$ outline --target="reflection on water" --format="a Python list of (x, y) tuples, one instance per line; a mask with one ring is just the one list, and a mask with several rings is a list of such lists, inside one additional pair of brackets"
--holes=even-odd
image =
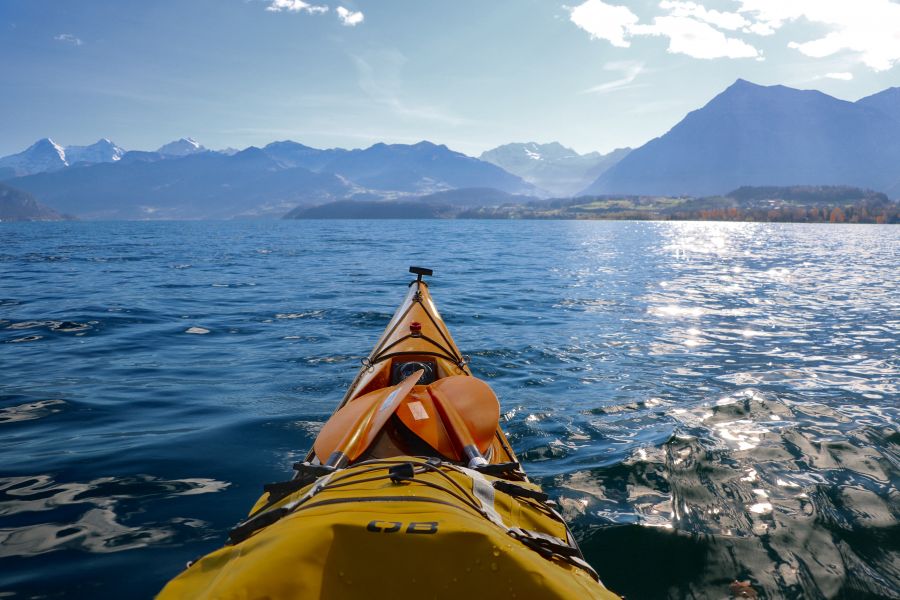
[[(263, 483), (286, 478), (340, 397), (405, 291), (403, 274), (410, 263), (436, 267), (432, 292), (459, 345), (500, 396), (507, 431), (528, 472), (558, 499), (591, 561), (609, 586), (630, 598), (900, 598), (900, 402), (900, 227), (713, 223), (445, 222), (138, 223), (5, 224), (0, 230), (0, 333), (0, 427), (0, 596), (9, 589), (22, 596), (117, 597), (122, 567), (129, 569), (136, 596), (149, 597), (187, 561), (222, 544), (228, 529), (246, 513)], [(429, 239), (428, 247), (412, 247), (409, 239)]]
[(10, 422), (37, 419), (61, 410), (61, 406), (65, 405), (65, 401), (58, 399), (48, 399), (0, 408), (0, 424)]
[[(861, 418), (817, 404), (795, 404), (770, 399), (750, 389), (734, 397), (688, 410), (676, 409), (669, 413), (675, 432), (663, 446), (641, 448), (616, 465), (554, 477), (553, 484), (563, 491), (565, 513), (587, 537), (592, 560), (601, 566), (608, 556), (606, 540), (617, 537), (613, 529), (596, 529), (596, 518), (611, 524), (659, 527), (690, 536), (701, 548), (703, 571), (653, 590), (653, 595), (705, 595), (724, 583), (722, 577), (751, 578), (754, 589), (768, 597), (843, 597), (857, 591), (861, 596), (894, 597), (900, 574), (897, 560), (900, 507), (897, 487), (900, 461), (896, 430), (866, 425)], [(644, 561), (648, 568), (667, 559), (666, 551), (676, 546), (675, 541), (660, 536)], [(614, 573), (607, 583), (619, 583)]]
[[(0, 531), (0, 557), (33, 556), (63, 549), (74, 549), (98, 553), (118, 552), (164, 542), (173, 537), (178, 529), (189, 528), (204, 530), (207, 524), (198, 519), (176, 518), (160, 524), (143, 522), (136, 526), (129, 526), (120, 521), (129, 517), (129, 501), (150, 502), (183, 496), (218, 492), (228, 487), (228, 483), (207, 479), (161, 480), (146, 475), (119, 479), (108, 477), (96, 479), (86, 483), (57, 483), (48, 475), (31, 476), (0, 478), (0, 517), (4, 526)], [(51, 512), (35, 524), (33, 513)], [(54, 521), (53, 513), (60, 513), (61, 521)], [(17, 520), (26, 524), (11, 527)]]

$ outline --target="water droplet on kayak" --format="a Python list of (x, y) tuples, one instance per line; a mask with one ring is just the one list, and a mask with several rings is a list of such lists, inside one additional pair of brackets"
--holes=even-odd
[(498, 570), (498, 566), (496, 562), (492, 562), (490, 566), (490, 567), (492, 571), (496, 571)]
[(500, 555), (500, 551), (497, 547), (493, 547), (493, 554), (495, 557), (499, 557)]

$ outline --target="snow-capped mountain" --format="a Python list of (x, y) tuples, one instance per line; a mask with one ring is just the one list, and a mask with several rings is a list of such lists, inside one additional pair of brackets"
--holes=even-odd
[(166, 156), (185, 156), (200, 153), (208, 150), (192, 138), (184, 138), (165, 144), (158, 149), (157, 153)]
[(25, 150), (19, 153), (0, 158), (0, 169), (11, 172), (16, 176), (20, 176), (61, 169), (68, 166), (65, 149), (48, 138), (42, 138)]
[(107, 138), (102, 138), (95, 143), (87, 146), (69, 146), (65, 147), (65, 157), (68, 164), (72, 165), (79, 162), (86, 163), (97, 163), (116, 162), (125, 154), (125, 150), (118, 146)]
[[(575, 151), (557, 142), (544, 143), (528, 142), (526, 143), (514, 143), (506, 144), (484, 153), (484, 155), (499, 157), (504, 157), (511, 160), (524, 159), (531, 161), (542, 161), (549, 162), (576, 159), (582, 156)], [(584, 156), (589, 157), (595, 155), (599, 157), (599, 153), (594, 152)]]
[(485, 152), (481, 155), (480, 159), (494, 164), (553, 194), (567, 196), (579, 191), (626, 155), (630, 149), (619, 149), (605, 155), (598, 152), (593, 152), (582, 155), (558, 142), (544, 143), (529, 142), (506, 144)]

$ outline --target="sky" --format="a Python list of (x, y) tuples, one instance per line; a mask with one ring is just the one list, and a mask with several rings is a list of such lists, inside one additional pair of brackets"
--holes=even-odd
[(44, 136), (64, 145), (85, 145), (105, 136), (126, 149), (152, 150), (171, 140), (189, 136), (210, 148), (261, 146), (275, 140), (290, 139), (316, 147), (366, 147), (376, 142), (411, 143), (426, 139), (472, 155), (508, 142), (558, 142), (583, 152), (638, 146), (666, 131), (739, 78), (762, 84), (814, 89), (851, 101), (900, 83), (900, 1), (880, 0), (568, 0), (151, 0), (0, 0), (0, 156), (17, 152)]

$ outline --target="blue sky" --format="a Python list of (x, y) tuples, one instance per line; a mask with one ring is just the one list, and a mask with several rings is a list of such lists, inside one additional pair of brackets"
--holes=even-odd
[(364, 147), (379, 141), (406, 143), (427, 139), (472, 154), (510, 141), (557, 141), (583, 152), (639, 145), (662, 133), (737, 79), (817, 89), (850, 101), (900, 83), (900, 3), (884, 0), (706, 0), (702, 1), (548, 0), (369, 0), (304, 2), (300, 0), (100, 0), (64, 1), (0, 0), (0, 156), (19, 151), (40, 137), (51, 137), (60, 144), (86, 144), (106, 136), (127, 149), (153, 149), (172, 139), (189, 135), (211, 148), (258, 146), (279, 139), (291, 139), (319, 147)]

